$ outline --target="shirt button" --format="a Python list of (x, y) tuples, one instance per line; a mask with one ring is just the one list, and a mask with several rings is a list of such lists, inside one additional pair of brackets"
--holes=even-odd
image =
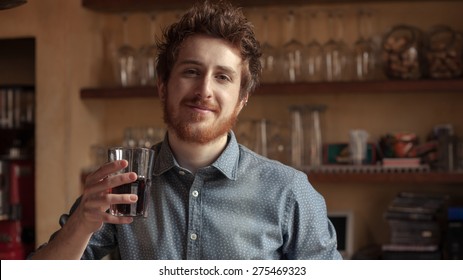
[(197, 234), (193, 233), (191, 233), (190, 238), (192, 240), (196, 240), (197, 238)]
[(180, 175), (185, 175), (185, 171), (181, 170), (179, 172)]
[(195, 190), (195, 191), (192, 192), (193, 197), (198, 197), (199, 193), (199, 192)]

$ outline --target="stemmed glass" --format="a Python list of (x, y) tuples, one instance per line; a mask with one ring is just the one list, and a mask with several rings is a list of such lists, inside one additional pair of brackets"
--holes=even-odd
[(309, 38), (307, 46), (306, 46), (304, 70), (305, 80), (309, 82), (321, 81), (323, 77), (322, 74), (322, 48), (320, 43), (316, 39), (314, 35), (314, 26), (316, 19), (317, 15), (317, 11), (308, 11), (306, 19), (306, 24), (308, 32), (308, 38)]
[(289, 10), (287, 17), (287, 29), (288, 39), (283, 47), (283, 63), (284, 75), (285, 81), (294, 83), (295, 82), (301, 82), (304, 78), (302, 69), (303, 59), (304, 45), (295, 38), (296, 16), (293, 10)]
[(348, 51), (347, 44), (343, 40), (343, 34), (342, 13), (336, 13), (329, 10), (327, 17), (327, 21), (330, 38), (323, 46), (323, 54), (324, 60), (323, 64), (324, 68), (324, 79), (327, 81), (342, 81), (348, 79)]
[(128, 28), (127, 23), (128, 17), (125, 13), (123, 16), (122, 14), (123, 36), (123, 44), (118, 48), (117, 53), (116, 62), (118, 83), (119, 81), (120, 85), (125, 87), (129, 86), (133, 86), (138, 83), (137, 76), (137, 65), (136, 59), (137, 53), (135, 49), (128, 43)]
[(156, 84), (156, 69), (157, 49), (154, 40), (155, 36), (156, 22), (156, 18), (155, 14), (150, 14), (150, 26), (149, 31), (150, 35), (149, 38), (151, 38), (150, 43), (141, 47), (140, 50), (140, 55), (139, 59), (140, 59), (139, 65), (140, 75), (140, 85), (150, 85), (152, 86)]
[(336, 39), (340, 47), (341, 53), (341, 60), (342, 64), (341, 75), (341, 80), (346, 81), (351, 80), (351, 67), (352, 63), (351, 59), (352, 59), (351, 51), (348, 45), (345, 40), (344, 35), (344, 28), (346, 24), (344, 20), (344, 13), (341, 9), (336, 12), (336, 23), (337, 37)]
[(268, 21), (269, 15), (268, 13), (263, 13), (263, 37), (261, 62), (262, 66), (262, 81), (270, 83), (279, 82), (280, 76), (278, 73), (278, 69), (279, 69), (277, 64), (279, 60), (278, 51), (274, 46), (269, 43), (268, 35), (269, 23)]
[(371, 38), (371, 13), (360, 10), (357, 15), (357, 28), (359, 36), (358, 40), (354, 44), (353, 54), (355, 63), (355, 79), (360, 80), (371, 80), (375, 78), (375, 71), (376, 63), (375, 48), (373, 42)]

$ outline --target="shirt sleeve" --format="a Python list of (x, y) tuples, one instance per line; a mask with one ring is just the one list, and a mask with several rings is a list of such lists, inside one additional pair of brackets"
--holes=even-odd
[(292, 189), (292, 194), (288, 199), (286, 210), (287, 210), (285, 243), (283, 249), (284, 257), (288, 259), (308, 259), (319, 260), (342, 259), (341, 255), (337, 249), (336, 233), (334, 227), (328, 218), (325, 201), (321, 194), (318, 193), (309, 182), (306, 175), (301, 172), (297, 172), (291, 183)]
[[(115, 236), (115, 229), (114, 225), (108, 224), (104, 224), (101, 229), (93, 234), (81, 259), (93, 260), (96, 259), (101, 259), (115, 251), (117, 247), (117, 242)], [(72, 206), (68, 214), (61, 215), (59, 219), (59, 223), (62, 228), (76, 209), (81, 201), (81, 197), (79, 197)], [(48, 242), (52, 241), (61, 229), (59, 229), (50, 236), (49, 241), (41, 245), (33, 252), (27, 257), (29, 259), (39, 250), (48, 244)]]

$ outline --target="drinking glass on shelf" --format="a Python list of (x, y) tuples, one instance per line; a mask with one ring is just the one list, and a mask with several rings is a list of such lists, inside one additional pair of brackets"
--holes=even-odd
[(305, 164), (309, 166), (311, 169), (315, 169), (321, 167), (323, 158), (322, 127), (322, 114), (326, 109), (326, 105), (317, 105), (306, 105), (304, 109), (305, 109), (304, 121), (305, 125), (305, 140), (304, 146), (309, 150), (305, 151), (306, 160)]
[(150, 20), (149, 37), (150, 39), (148, 44), (142, 46), (139, 51), (139, 61), (140, 83), (142, 85), (149, 85), (154, 86), (156, 83), (156, 67), (157, 49), (154, 41), (156, 29), (156, 14), (149, 14)]
[(287, 29), (287, 33), (288, 38), (286, 42), (283, 46), (282, 54), (283, 56), (283, 62), (284, 78), (286, 82), (300, 82), (304, 80), (303, 71), (302, 71), (304, 47), (302, 43), (296, 39), (296, 16), (293, 10), (289, 10), (286, 21)]
[(237, 138), (241, 144), (247, 147), (260, 155), (289, 164), (289, 137), (288, 124), (280, 121), (276, 121), (265, 119), (243, 119), (238, 122), (234, 130)]
[(336, 25), (336, 35), (337, 35), (336, 39), (340, 47), (341, 52), (342, 72), (341, 76), (341, 80), (346, 81), (351, 80), (352, 73), (351, 69), (352, 65), (352, 59), (351, 50), (345, 40), (344, 27), (345, 29), (346, 24), (344, 16), (344, 11), (339, 10), (335, 13)]
[(314, 82), (323, 80), (322, 71), (322, 48), (320, 43), (316, 39), (314, 30), (314, 25), (316, 21), (317, 15), (317, 11), (309, 11), (306, 16), (306, 24), (308, 32), (307, 36), (309, 38), (305, 53), (304, 72), (305, 80), (309, 82)]
[(291, 105), (289, 109), (291, 124), (291, 166), (298, 168), (302, 167), (303, 163), (303, 156), (304, 152), (303, 150), (304, 146), (303, 139), (304, 132), (303, 127), (303, 111), (301, 106), (295, 105)]
[(123, 44), (118, 48), (117, 52), (116, 63), (117, 75), (117, 79), (120, 85), (124, 87), (133, 86), (138, 84), (137, 73), (137, 64), (136, 60), (137, 54), (136, 50), (128, 43), (128, 28), (127, 23), (128, 17), (125, 13), (123, 16), (122, 14), (123, 40)]
[(243, 119), (238, 122), (235, 129), (236, 136), (240, 143), (245, 146), (257, 153), (267, 157), (267, 132), (266, 134), (267, 123), (265, 119)]
[(147, 148), (151, 148), (155, 144), (163, 140), (165, 132), (165, 129), (160, 127), (128, 127), (124, 129), (124, 135), (122, 145), (124, 147), (134, 148), (136, 147)]
[(291, 122), (291, 161), (292, 165), (298, 168), (307, 168), (314, 169), (319, 168), (322, 164), (322, 156), (323, 152), (322, 148), (322, 125), (321, 114), (326, 110), (326, 105), (317, 105), (294, 105), (289, 107)]
[(343, 40), (343, 34), (342, 13), (338, 12), (329, 11), (327, 15), (327, 23), (330, 36), (328, 41), (323, 46), (323, 59), (324, 77), (325, 81), (342, 81), (348, 79), (348, 51), (347, 44)]
[(254, 125), (254, 129), (256, 137), (255, 150), (255, 151), (263, 156), (267, 157), (268, 155), (268, 150), (267, 152), (268, 144), (268, 121), (265, 119), (258, 119), (260, 120), (255, 120)]
[(357, 80), (371, 80), (375, 78), (376, 58), (376, 53), (374, 44), (371, 38), (371, 13), (361, 10), (357, 13), (357, 24), (358, 38), (354, 45), (353, 51), (354, 63), (354, 78)]
[(280, 81), (280, 76), (278, 72), (279, 68), (278, 62), (280, 58), (279, 59), (279, 54), (278, 49), (273, 46), (269, 41), (268, 35), (269, 25), (269, 13), (263, 13), (263, 25), (262, 54), (261, 58), (262, 70), (262, 81), (268, 83), (274, 83)]
[(267, 154), (268, 158), (276, 160), (286, 164), (290, 164), (290, 155), (291, 148), (290, 141), (291, 143), (290, 134), (290, 126), (287, 121), (275, 120), (269, 120), (267, 124)]

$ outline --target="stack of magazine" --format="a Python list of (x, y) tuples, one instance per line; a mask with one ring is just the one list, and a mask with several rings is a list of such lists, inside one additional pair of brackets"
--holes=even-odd
[(447, 195), (438, 194), (420, 193), (402, 192), (397, 195), (390, 204), (385, 214), (385, 216), (390, 228), (390, 243), (382, 245), (383, 259), (442, 259), (443, 256), (442, 251), (443, 231), (445, 228), (446, 206), (448, 199)]

